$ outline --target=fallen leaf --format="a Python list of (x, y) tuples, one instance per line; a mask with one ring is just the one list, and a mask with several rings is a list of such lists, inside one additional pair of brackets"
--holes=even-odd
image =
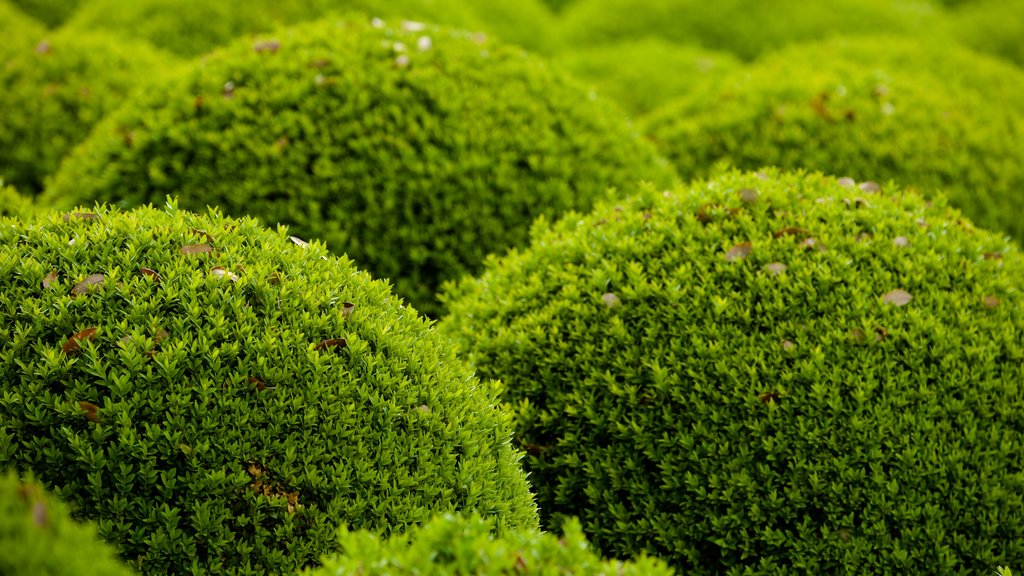
[(162, 281), (161, 276), (153, 270), (148, 268), (142, 267), (144, 268), (140, 268), (140, 274), (151, 278), (158, 283)]
[(255, 384), (258, 391), (265, 391), (268, 387), (265, 382), (257, 378), (249, 377), (248, 379), (248, 383)]
[(347, 341), (343, 338), (336, 339), (327, 339), (322, 341), (316, 345), (315, 350), (323, 350), (328, 348), (341, 349), (347, 347)]
[(881, 191), (881, 186), (877, 183), (873, 181), (865, 181), (858, 186), (860, 190), (867, 192), (877, 192)]
[(781, 398), (781, 393), (777, 391), (768, 392), (759, 394), (758, 398), (762, 403), (766, 404), (770, 402), (778, 402)]
[(849, 177), (842, 177), (837, 180), (837, 184), (842, 187), (849, 188), (855, 187), (856, 183), (854, 179)]
[(191, 232), (196, 235), (203, 237), (207, 243), (214, 243), (214, 237), (206, 231), (201, 229), (191, 228)]
[(233, 282), (237, 282), (239, 277), (221, 266), (211, 268), (211, 273), (218, 278), (227, 279)]
[(741, 189), (738, 194), (742, 202), (749, 203), (754, 203), (758, 201), (759, 195), (756, 190), (747, 188), (748, 189)]
[(767, 264), (763, 268), (763, 269), (775, 275), (781, 274), (781, 273), (786, 271), (788, 267), (784, 264), (780, 262), (775, 262)]
[(752, 246), (750, 242), (744, 242), (735, 246), (724, 254), (725, 261), (732, 262), (748, 257), (752, 252)]
[(71, 291), (71, 295), (82, 295), (96, 289), (98, 285), (104, 282), (105, 278), (104, 274), (93, 274), (88, 276), (82, 281), (73, 287)]
[(32, 513), (33, 521), (37, 527), (44, 528), (48, 525), (47, 511), (47, 507), (45, 503), (41, 501), (36, 501), (33, 506), (33, 511)]
[(996, 296), (992, 295), (988, 295), (983, 298), (982, 302), (985, 307), (989, 309), (993, 309), (997, 307), (1001, 304), (1001, 299)]
[(77, 353), (80, 349), (83, 342), (94, 339), (98, 329), (95, 327), (91, 327), (82, 330), (72, 336), (68, 340), (62, 347), (62, 352), (66, 355), (71, 355)]
[(820, 251), (824, 251), (825, 247), (818, 242), (816, 238), (810, 237), (812, 238), (807, 238), (800, 242), (799, 246), (808, 249), (816, 248)]
[(348, 302), (344, 302), (342, 309), (342, 317), (346, 319), (350, 317), (355, 307), (355, 304)]
[(908, 238), (901, 236), (897, 236), (899, 237), (894, 238), (893, 242), (895, 246), (900, 247), (904, 247), (909, 246), (910, 242)]
[(621, 301), (618, 296), (613, 293), (606, 293), (602, 296), (602, 300), (607, 307), (612, 308), (616, 307), (621, 305)]
[(788, 351), (793, 349), (797, 346), (794, 342), (787, 340), (783, 340), (781, 344), (781, 345), (783, 349)]
[(57, 272), (55, 270), (48, 273), (44, 278), (42, 282), (43, 289), (50, 289), (57, 280), (58, 278)]
[(905, 291), (900, 289), (895, 289), (884, 295), (883, 295), (882, 299), (884, 303), (894, 305), (900, 307), (906, 305), (913, 299), (912, 295)]
[(205, 253), (209, 253), (213, 251), (212, 245), (204, 244), (198, 244), (196, 245), (186, 245), (181, 248), (181, 253), (184, 255), (189, 255)]
[(88, 402), (80, 401), (79, 406), (85, 413), (87, 419), (93, 422), (100, 422), (99, 413), (99, 407), (93, 404)]
[(253, 48), (255, 52), (260, 53), (267, 52), (272, 53), (276, 53), (280, 48), (280, 42), (276, 40), (267, 40), (261, 41), (255, 43)]
[(290, 240), (297, 245), (301, 247), (306, 248), (309, 246), (309, 243), (295, 236), (289, 236)]

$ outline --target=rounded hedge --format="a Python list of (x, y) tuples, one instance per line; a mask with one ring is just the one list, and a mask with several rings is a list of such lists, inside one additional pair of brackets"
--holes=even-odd
[(5, 65), (10, 54), (15, 53), (24, 47), (34, 46), (45, 34), (45, 29), (41, 24), (21, 12), (12, 4), (4, 0), (0, 0), (0, 34), (5, 40), (0, 46), (0, 69)]
[(43, 187), (44, 178), (56, 171), (62, 158), (89, 134), (93, 125), (122, 103), (130, 94), (172, 67), (173, 59), (142, 43), (94, 35), (62, 32), (11, 53), (0, 70), (0, 109), (5, 111), (0, 117), (0, 176), (26, 193), (38, 193)]
[(863, 179), (883, 180), (891, 178), (927, 193), (943, 190), (955, 205), (982, 226), (1005, 232), (1024, 242), (1024, 163), (1020, 163), (1024, 131), (1024, 73), (1013, 66), (953, 45), (937, 47), (894, 38), (865, 39), (851, 38), (786, 49), (664, 107), (644, 119), (644, 128), (685, 179), (708, 176), (716, 164), (728, 164), (744, 169), (772, 166), (813, 169)]
[(195, 215), (169, 206), (166, 212), (144, 207), (124, 214), (107, 209), (58, 215), (30, 224), (0, 224), (0, 324), (9, 328), (0, 333), (0, 467), (29, 471), (89, 520), (96, 521), (103, 537), (119, 546), (126, 561), (145, 574), (245, 574), (291, 573), (335, 549), (338, 526), (385, 533), (427, 520), (432, 513), (466, 509), (484, 514), (502, 530), (536, 527), (536, 509), (516, 452), (511, 448), (509, 415), (497, 408), (495, 385), (478, 381), (422, 317), (402, 305), (385, 284), (356, 269), (348, 259), (330, 257), (324, 247), (261, 228), (255, 220)]
[(921, 571), (939, 575), (988, 572), (998, 562), (1024, 562), (1024, 421), (1024, 258), (1012, 242), (976, 228), (938, 197), (930, 204), (914, 193), (885, 185), (771, 171), (757, 174), (731, 173), (662, 195), (649, 188), (632, 200), (535, 228), (530, 248), (490, 260), (483, 276), (451, 287), (442, 332), (455, 338), (481, 377), (502, 379), (505, 399), (516, 410), (517, 438), (528, 453), (525, 464), (537, 491), (543, 526), (555, 526), (566, 516), (579, 516), (588, 537), (607, 554), (626, 556), (646, 550), (689, 574), (903, 574)]
[(79, 7), (81, 0), (12, 0), (13, 4), (19, 7), (22, 11), (43, 23), (52, 28), (60, 25), (72, 15)]
[(674, 573), (660, 560), (642, 557), (633, 562), (604, 561), (589, 548), (578, 522), (570, 521), (565, 525), (563, 538), (535, 531), (519, 531), (497, 539), (491, 534), (488, 523), (478, 516), (470, 516), (447, 514), (386, 540), (366, 531), (354, 532), (343, 530), (340, 539), (341, 552), (335, 557), (325, 559), (323, 567), (306, 572), (305, 576), (322, 576), (344, 574), (358, 574), (364, 576), (442, 576), (473, 575), (477, 576), (532, 575), (669, 576)]
[(42, 489), (34, 483), (20, 481), (16, 475), (9, 472), (0, 474), (0, 551), (0, 574), (12, 576), (80, 576), (84, 574), (99, 576), (130, 576), (130, 572), (116, 560), (115, 552), (107, 545), (99, 541), (94, 527), (73, 522), (65, 504), (45, 495)]
[(48, 191), (49, 202), (115, 201), (125, 206), (158, 201), (166, 194), (179, 194), (183, 208), (198, 209), (217, 204), (231, 214), (251, 214), (268, 223), (287, 223), (301, 236), (323, 239), (333, 251), (346, 253), (376, 276), (389, 279), (421, 312), (438, 313), (434, 292), (441, 281), (478, 270), (486, 254), (525, 242), (534, 217), (589, 206), (611, 187), (622, 187), (646, 176), (664, 185), (675, 177), (670, 168), (623, 118), (620, 110), (588, 97), (582, 88), (524, 51), (445, 29), (394, 28), (368, 21), (329, 20), (285, 30), (255, 43), (243, 41), (195, 66), (188, 74), (142, 94), (117, 112), (68, 159)]
[(626, 110), (637, 116), (643, 115), (660, 106), (687, 94), (696, 86), (717, 80), (740, 66), (738, 59), (728, 53), (708, 50), (693, 46), (676, 44), (662, 39), (652, 37), (581, 48), (562, 54), (558, 62), (578, 78), (594, 84), (599, 92), (621, 104)]
[(920, 36), (934, 43), (934, 30), (945, 22), (943, 11), (927, 2), (895, 2), (891, 0), (831, 0), (827, 2), (807, 2), (799, 0), (721, 0), (714, 2), (699, 0), (650, 0), (639, 5), (633, 0), (577, 0), (566, 8), (561, 21), (565, 45), (585, 46), (653, 36), (682, 44), (696, 43), (710, 49), (732, 52), (745, 60), (791, 43), (829, 37), (836, 34), (876, 34), (887, 33)]
[(292, 0), (288, 2), (269, 0), (253, 0), (243, 3), (206, 2), (199, 0), (89, 0), (68, 24), (69, 28), (85, 31), (103, 30), (146, 40), (157, 46), (183, 56), (197, 56), (241, 38), (271, 31), (280, 26), (314, 20), (333, 12), (363, 12), (377, 17), (435, 22), (469, 30), (495, 33), (502, 39), (544, 51), (551, 50), (555, 38), (553, 17), (540, 0), (517, 0), (515, 6), (476, 0)]
[(1020, 66), (1024, 66), (1024, 0), (972, 0), (961, 5), (953, 12), (950, 19), (953, 33), (959, 41), (974, 49), (1004, 58)]

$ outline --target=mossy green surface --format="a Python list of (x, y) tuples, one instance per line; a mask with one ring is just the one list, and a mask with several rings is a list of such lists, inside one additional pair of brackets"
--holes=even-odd
[(173, 66), (174, 59), (143, 43), (93, 34), (61, 32), (53, 34), (9, 54), (0, 70), (0, 176), (26, 194), (37, 194), (43, 187), (45, 178), (54, 172), (65, 155), (89, 134), (94, 124), (120, 105), (132, 93)]
[(788, 48), (649, 115), (643, 126), (684, 178), (705, 176), (720, 162), (749, 170), (764, 166), (814, 169), (863, 181), (892, 179), (928, 194), (939, 190), (949, 195), (952, 203), (981, 225), (1024, 242), (1024, 165), (1021, 161), (1024, 136), (1024, 71), (1009, 64), (954, 45), (928, 46), (894, 38), (851, 38)]
[(23, 13), (16, 7), (6, 0), (0, 0), (0, 34), (4, 39), (0, 47), (0, 66), (5, 65), (8, 55), (17, 52), (26, 47), (34, 47), (45, 34), (44, 26)]
[(12, 0), (13, 4), (19, 7), (22, 11), (50, 27), (53, 28), (57, 27), (66, 21), (78, 8), (80, 4), (80, 0)]
[(951, 13), (950, 21), (954, 36), (962, 43), (976, 50), (998, 56), (1024, 68), (1024, 0), (975, 0), (963, 4)]
[(713, 51), (687, 45), (680, 45), (654, 37), (575, 49), (559, 55), (558, 62), (576, 77), (591, 84), (603, 95), (616, 101), (635, 116), (640, 116), (689, 93), (696, 86), (713, 82), (740, 67), (740, 61), (729, 53)]
[(30, 472), (117, 545), (129, 565), (145, 574), (283, 575), (311, 565), (335, 548), (338, 526), (384, 533), (426, 521), (433, 513), (461, 510), (480, 512), (500, 530), (536, 528), (536, 511), (517, 452), (511, 448), (509, 415), (496, 407), (497, 385), (478, 381), (427, 323), (391, 293), (388, 285), (356, 269), (348, 259), (331, 257), (322, 244), (291, 239), (285, 229), (265, 230), (254, 220), (194, 215), (171, 206), (162, 211), (146, 207), (122, 214), (102, 207), (23, 223), (0, 222), (0, 349), (0, 468)]
[(562, 30), (566, 46), (584, 46), (654, 36), (682, 44), (696, 43), (711, 49), (731, 52), (744, 59), (751, 59), (761, 54), (791, 43), (826, 38), (838, 34), (897, 34), (920, 35), (928, 41), (935, 41), (934, 29), (944, 22), (944, 14), (940, 8), (927, 2), (910, 2), (886, 0), (833, 0), (818, 2), (795, 0), (721, 0), (714, 2), (699, 0), (652, 0), (639, 4), (632, 0), (577, 0), (563, 13)]
[(216, 204), (231, 214), (253, 214), (269, 224), (288, 223), (299, 237), (323, 239), (334, 252), (347, 254), (377, 277), (386, 278), (421, 311), (437, 314), (435, 291), (442, 281), (478, 270), (486, 254), (525, 242), (533, 218), (588, 206), (615, 188), (648, 178), (665, 185), (674, 179), (674, 173), (609, 102), (590, 98), (580, 86), (521, 49), (445, 29), (391, 28), (379, 21), (334, 19), (280, 31), (256, 43), (244, 41), (202, 62), (183, 77), (141, 95), (110, 118), (65, 163), (46, 196), (51, 203), (103, 200), (127, 206), (159, 201), (165, 194), (179, 194), (183, 207), (197, 209)]
[(43, 489), (33, 482), (24, 482), (11, 472), (2, 472), (0, 476), (0, 567), (0, 574), (7, 576), (79, 576), (86, 574), (97, 576), (128, 576), (132, 573), (118, 561), (112, 548), (97, 537), (95, 527), (74, 522), (67, 507), (53, 497), (46, 495)]
[(524, 0), (515, 4), (486, 2), (482, 0), (295, 0), (287, 2), (256, 0), (240, 3), (193, 0), (90, 0), (69, 23), (67, 27), (85, 31), (104, 30), (143, 39), (182, 56), (197, 56), (241, 38), (271, 31), (282, 25), (295, 24), (324, 17), (329, 14), (359, 12), (381, 18), (439, 23), (476, 32), (493, 33), (504, 40), (544, 51), (552, 50), (555, 36), (553, 14), (538, 0)]
[(544, 527), (557, 526), (565, 516), (579, 516), (588, 538), (607, 555), (627, 557), (644, 549), (687, 574), (906, 574), (924, 571), (935, 575), (990, 573), (997, 564), (1024, 562), (1024, 357), (1024, 258), (1014, 243), (975, 227), (938, 197), (930, 201), (889, 184), (860, 187), (816, 174), (782, 174), (769, 170), (760, 174), (733, 173), (664, 194), (643, 188), (634, 199), (535, 227), (531, 247), (490, 261), (482, 276), (451, 287), (441, 332), (454, 337), (481, 377), (502, 379), (505, 399), (517, 413), (516, 439), (528, 453), (525, 463), (537, 493)]
[(674, 573), (661, 561), (645, 557), (629, 562), (603, 560), (588, 546), (578, 522), (570, 521), (565, 525), (563, 537), (536, 531), (519, 531), (497, 538), (490, 533), (488, 523), (479, 516), (448, 515), (433, 519), (424, 525), (384, 540), (372, 533), (342, 531), (339, 556), (325, 559), (323, 567), (306, 572), (304, 576), (322, 576), (344, 574), (358, 574), (364, 576), (499, 576), (513, 574), (525, 576), (549, 576), (574, 574), (600, 576), (670, 576)]

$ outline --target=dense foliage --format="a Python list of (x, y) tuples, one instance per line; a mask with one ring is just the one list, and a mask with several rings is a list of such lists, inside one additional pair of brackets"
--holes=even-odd
[(92, 126), (118, 106), (140, 86), (169, 69), (173, 60), (143, 43), (81, 33), (56, 33), (10, 53), (0, 69), (0, 176), (26, 193), (35, 193), (42, 189), (44, 178), (55, 172), (62, 158), (90, 133)]
[(90, 0), (67, 25), (71, 28), (86, 31), (104, 30), (147, 40), (158, 46), (184, 56), (197, 56), (242, 37), (268, 32), (281, 25), (297, 23), (320, 18), (330, 13), (359, 11), (377, 17), (435, 22), (469, 30), (496, 33), (501, 39), (546, 51), (553, 45), (553, 17), (540, 0), (517, 0), (513, 3), (481, 0), (292, 0), (285, 2), (274, 0), (248, 0), (244, 2), (211, 2), (200, 0)]
[(786, 49), (651, 114), (644, 126), (684, 177), (705, 177), (718, 162), (748, 169), (770, 166), (814, 169), (862, 180), (894, 180), (929, 194), (939, 190), (948, 194), (952, 204), (980, 224), (1024, 242), (1024, 165), (1021, 154), (1024, 132), (1024, 72), (1008, 64), (953, 45), (939, 47), (893, 38), (849, 38)]
[(0, 217), (12, 217), (19, 218), (28, 216), (34, 213), (35, 208), (30, 199), (20, 194), (12, 186), (5, 186), (2, 180), (0, 180)]
[(714, 82), (740, 66), (739, 61), (730, 54), (677, 44), (658, 38), (635, 40), (580, 48), (567, 52), (559, 58), (559, 62), (576, 77), (594, 84), (598, 91), (618, 102), (635, 115), (645, 114), (660, 106), (687, 94), (697, 85)]
[(0, 475), (0, 574), (8, 576), (129, 576), (130, 572), (117, 561), (113, 550), (97, 538), (95, 527), (73, 522), (65, 505), (49, 496), (35, 483), (23, 482), (14, 474), (8, 472)]
[(530, 248), (492, 259), (481, 277), (452, 287), (442, 331), (456, 338), (481, 377), (502, 379), (506, 399), (517, 412), (517, 430), (546, 527), (557, 526), (565, 515), (581, 517), (586, 535), (607, 554), (627, 556), (645, 549), (690, 574), (905, 574), (925, 571), (935, 575), (988, 573), (998, 562), (1024, 563), (1024, 360), (1024, 259), (1013, 243), (975, 227), (944, 204), (892, 186), (770, 171), (757, 174), (733, 173), (664, 194), (648, 188), (632, 200), (535, 228)]
[(11, 0), (14, 4), (27, 14), (51, 27), (56, 27), (64, 22), (79, 6), (82, 0)]
[(339, 556), (325, 559), (323, 567), (308, 572), (306, 576), (323, 576), (343, 574), (358, 574), (364, 576), (500, 576), (512, 574), (524, 576), (549, 576), (575, 574), (591, 576), (670, 576), (673, 572), (661, 561), (642, 557), (633, 562), (604, 561), (589, 548), (578, 522), (570, 521), (565, 524), (563, 537), (535, 531), (518, 531), (501, 538), (494, 538), (487, 522), (480, 517), (449, 514), (432, 520), (424, 525), (383, 540), (373, 533), (342, 530)]
[(590, 205), (611, 187), (622, 187), (646, 177), (665, 185), (675, 177), (669, 167), (627, 124), (618, 108), (586, 96), (584, 89), (524, 51), (461, 33), (409, 25), (395, 28), (369, 21), (330, 20), (284, 30), (259, 42), (244, 41), (197, 64), (188, 74), (146, 92), (115, 113), (67, 160), (49, 190), (48, 201), (56, 203), (102, 200), (127, 206), (159, 201), (167, 194), (180, 194), (182, 207), (199, 210), (214, 204), (233, 214), (255, 215), (270, 224), (287, 223), (301, 236), (323, 239), (333, 251), (346, 253), (376, 276), (389, 279), (421, 312), (438, 313), (434, 295), (439, 282), (478, 270), (486, 254), (525, 242), (532, 218)]
[[(12, 4), (6, 0), (0, 0), (0, 34), (4, 40), (0, 45), (0, 65), (5, 65), (10, 54), (15, 53), (26, 47), (35, 47), (45, 33), (44, 27), (38, 22), (25, 15)], [(0, 118), (12, 112), (0, 109)]]
[(425, 521), (435, 512), (475, 510), (504, 530), (536, 527), (536, 511), (517, 453), (511, 448), (508, 415), (496, 408), (494, 386), (478, 381), (423, 319), (401, 304), (386, 284), (356, 270), (349, 260), (330, 256), (324, 247), (261, 228), (254, 219), (235, 220), (180, 211), (170, 205), (165, 212), (147, 207), (123, 214), (104, 208), (53, 216), (31, 224), (0, 222), (0, 344), (0, 468), (30, 471), (85, 518), (97, 522), (102, 536), (117, 545), (130, 565), (147, 574), (281, 575), (312, 564), (335, 547), (338, 526), (385, 533)]
[(952, 15), (951, 20), (955, 36), (963, 43), (977, 50), (997, 55), (1015, 63), (1019, 66), (1024, 66), (1024, 0), (972, 0), (964, 3)]
[(565, 10), (563, 27), (566, 45), (585, 46), (620, 40), (657, 36), (680, 44), (697, 43), (707, 48), (732, 52), (746, 60), (787, 44), (829, 37), (836, 34), (877, 34), (886, 33), (916, 35), (924, 33), (922, 37), (933, 43), (935, 28), (943, 23), (941, 12), (927, 2), (895, 2), (891, 0), (842, 0), (816, 1), (792, 0), (651, 0), (641, 3), (631, 0), (576, 0)]

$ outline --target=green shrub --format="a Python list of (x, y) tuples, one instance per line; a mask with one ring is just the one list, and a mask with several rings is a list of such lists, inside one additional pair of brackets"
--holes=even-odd
[(42, 489), (33, 483), (20, 481), (13, 473), (0, 474), (0, 551), (0, 573), (9, 576), (80, 576), (85, 574), (97, 576), (127, 576), (131, 573), (116, 560), (114, 551), (97, 539), (94, 527), (73, 522), (65, 505), (43, 493)]
[(604, 561), (588, 547), (578, 522), (567, 522), (563, 538), (535, 531), (519, 531), (502, 538), (494, 538), (488, 528), (488, 523), (479, 517), (448, 514), (434, 519), (425, 525), (383, 541), (373, 533), (343, 531), (341, 535), (341, 552), (337, 557), (324, 559), (324, 567), (307, 572), (305, 576), (323, 576), (341, 574), (358, 574), (366, 576), (524, 575), (539, 575), (668, 576), (674, 573), (659, 560), (642, 557), (631, 563)]
[(154, 50), (148, 45), (95, 35), (59, 33), (54, 36), (10, 54), (4, 66), (0, 67), (0, 134), (0, 176), (26, 193), (36, 193), (43, 188), (43, 179), (57, 169), (62, 158), (89, 134), (93, 125), (119, 105), (138, 87), (171, 66), (171, 58)]
[(529, 48), (550, 49), (553, 39), (553, 17), (538, 0), (519, 0), (513, 5), (503, 2), (495, 4), (481, 0), (294, 0), (287, 2), (272, 0), (250, 0), (246, 2), (209, 2), (201, 0), (90, 0), (67, 25), (71, 28), (87, 31), (105, 30), (144, 39), (182, 56), (197, 56), (244, 36), (268, 32), (281, 25), (298, 23), (320, 18), (329, 13), (359, 11), (384, 18), (432, 21), (461, 28), (491, 32)]
[(1020, 163), (1024, 132), (1024, 73), (1016, 67), (956, 46), (930, 47), (893, 38), (865, 39), (851, 38), (787, 49), (653, 113), (645, 122), (646, 129), (684, 178), (708, 176), (711, 167), (720, 162), (751, 170), (765, 165), (820, 170), (864, 180), (894, 179), (928, 194), (938, 189), (949, 194), (952, 204), (980, 224), (1024, 241), (1024, 163)]
[(349, 260), (329, 257), (325, 248), (261, 228), (255, 220), (193, 215), (170, 206), (165, 213), (148, 207), (122, 214), (108, 209), (53, 216), (30, 225), (7, 222), (0, 227), (0, 325), (0, 383), (0, 467), (29, 471), (87, 518), (98, 523), (101, 536), (118, 545), (129, 564), (148, 574), (264, 575), (294, 572), (334, 549), (338, 526), (385, 532), (425, 521), (434, 512), (474, 509), (502, 528), (536, 528), (536, 511), (517, 453), (511, 449), (509, 415), (496, 408), (494, 386), (477, 381), (422, 318), (401, 304), (386, 284), (356, 270)]
[(566, 45), (584, 46), (654, 36), (682, 44), (697, 43), (711, 49), (732, 52), (744, 59), (750, 59), (764, 52), (792, 43), (828, 37), (837, 34), (884, 33), (922, 35), (926, 42), (936, 42), (935, 31), (944, 21), (942, 11), (926, 2), (895, 2), (891, 0), (831, 0), (827, 1), (779, 0), (720, 0), (712, 3), (702, 0), (652, 0), (639, 4), (633, 0), (577, 0), (565, 10), (562, 27)]
[(624, 121), (619, 110), (588, 98), (582, 89), (525, 52), (440, 29), (414, 30), (379, 28), (367, 22), (330, 20), (281, 31), (270, 40), (239, 43), (195, 66), (187, 76), (148, 91), (114, 114), (63, 166), (47, 196), (53, 203), (102, 200), (127, 206), (160, 200), (165, 194), (180, 193), (183, 207), (199, 210), (217, 204), (231, 214), (250, 214), (270, 223), (287, 223), (301, 236), (323, 239), (335, 252), (344, 252), (377, 277), (388, 278), (421, 312), (438, 312), (434, 294), (441, 281), (477, 270), (487, 253), (525, 242), (533, 217), (588, 206), (610, 187), (623, 186), (645, 176), (664, 184), (673, 178), (668, 166)]
[(739, 62), (733, 55), (690, 46), (679, 45), (657, 38), (645, 38), (640, 40), (585, 47), (561, 55), (560, 62), (578, 78), (593, 83), (601, 93), (617, 101), (630, 112), (638, 116), (689, 93), (696, 85), (714, 81), (739, 67)]
[(36, 211), (30, 199), (19, 194), (13, 187), (5, 186), (2, 180), (0, 180), (0, 217), (10, 217), (19, 218), (28, 216)]
[(557, 526), (566, 515), (580, 517), (588, 538), (605, 553), (625, 557), (646, 549), (689, 574), (909, 574), (926, 565), (929, 575), (989, 573), (997, 561), (1024, 562), (1024, 466), (1018, 456), (1024, 448), (1024, 259), (1013, 243), (970, 225), (938, 197), (930, 204), (912, 192), (821, 177), (769, 173), (731, 173), (662, 195), (649, 188), (635, 199), (535, 228), (531, 248), (490, 260), (482, 277), (449, 288), (449, 314), (440, 330), (456, 339), (481, 377), (502, 379), (507, 402), (517, 411), (517, 438), (528, 453), (525, 465), (536, 488), (544, 527)]
[(12, 0), (14, 5), (18, 6), (22, 11), (50, 27), (57, 27), (76, 11), (79, 6), (80, 0)]
[(5, 65), (9, 54), (17, 51), (24, 47), (34, 47), (45, 34), (45, 30), (42, 25), (21, 12), (13, 5), (5, 0), (0, 0), (0, 33), (4, 40), (0, 47), (0, 68)]
[(1020, 66), (1024, 66), (1024, 0), (976, 0), (971, 2), (966, 2), (952, 13), (951, 21), (954, 33), (961, 42), (977, 50), (999, 56), (1011, 61)]

